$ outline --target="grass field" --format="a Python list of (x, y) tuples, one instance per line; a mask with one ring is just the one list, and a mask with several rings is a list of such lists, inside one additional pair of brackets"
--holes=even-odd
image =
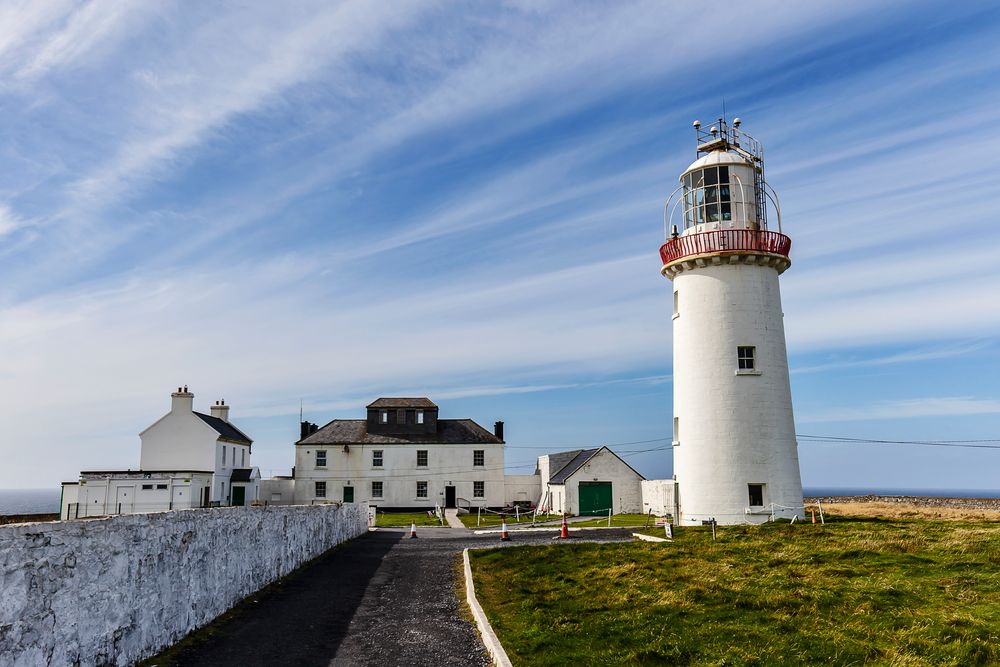
[(720, 527), (717, 542), (703, 527), (678, 529), (674, 543), (558, 544), (471, 552), (477, 595), (515, 665), (721, 664), (725, 665), (819, 664), (964, 665), (1000, 664), (1000, 522), (906, 518), (852, 518), (838, 515), (839, 509), (828, 512), (827, 526), (772, 524), (756, 527)]
[[(611, 527), (643, 527), (647, 522), (647, 516), (644, 514), (619, 514), (611, 516)], [(596, 517), (590, 520), (583, 521), (579, 521), (572, 523), (572, 527), (599, 527), (608, 525), (608, 521), (606, 516), (602, 517)], [(648, 522), (650, 527), (653, 527), (656, 517), (649, 517)], [(662, 532), (662, 526), (659, 531)]]
[(377, 516), (376, 527), (409, 527), (413, 522), (418, 526), (440, 526), (441, 524), (435, 516), (428, 516), (426, 512), (402, 513), (385, 513), (379, 512)]
[[(491, 513), (483, 512), (481, 516), (481, 522), (477, 527), (477, 514), (474, 508), (471, 513), (459, 515), (459, 518), (467, 528), (472, 528), (499, 527), (501, 524), (501, 519), (499, 515)], [(531, 513), (530, 510), (520, 517), (520, 522), (516, 521), (515, 515), (511, 514), (507, 514), (507, 521), (509, 525), (524, 525), (531, 524)], [(552, 514), (549, 518), (554, 520), (560, 517)], [(540, 521), (545, 519), (544, 515), (538, 518)]]

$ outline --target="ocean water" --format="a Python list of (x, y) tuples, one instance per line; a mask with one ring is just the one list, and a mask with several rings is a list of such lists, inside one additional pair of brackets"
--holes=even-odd
[(54, 489), (36, 489), (0, 490), (0, 515), (50, 513), (58, 513), (60, 510), (59, 506), (61, 491), (58, 487)]

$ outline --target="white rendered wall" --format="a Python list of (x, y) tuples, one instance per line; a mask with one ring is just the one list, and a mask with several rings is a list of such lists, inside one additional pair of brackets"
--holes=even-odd
[[(76, 484), (63, 485), (61, 518), (68, 519), (124, 514), (156, 512), (200, 507), (203, 489), (211, 484), (212, 476), (208, 474), (172, 474), (168, 472), (162, 474), (152, 473), (149, 478), (140, 475), (130, 476), (124, 473), (115, 473), (113, 477), (97, 478), (90, 474)], [(147, 485), (153, 489), (143, 489)], [(159, 490), (158, 486), (167, 486)]]
[(215, 470), (220, 455), (216, 447), (218, 433), (190, 411), (186, 412), (171, 411), (140, 434), (141, 441), (140, 468), (144, 470), (199, 470), (210, 471)]
[[(777, 270), (768, 266), (711, 264), (680, 272), (672, 282), (678, 294), (678, 315), (673, 321), (673, 353), (674, 415), (679, 421), (678, 444), (673, 450), (682, 524), (694, 524), (713, 517), (720, 523), (761, 522), (771, 514), (747, 515), (749, 483), (765, 483), (764, 503), (788, 507), (777, 511), (776, 516), (801, 515), (802, 497)], [(760, 374), (737, 375), (737, 346), (756, 346), (756, 369)]]
[(537, 506), (540, 500), (542, 488), (540, 475), (505, 475), (505, 505), (509, 506), (515, 502), (529, 502)]
[(251, 594), (336, 545), (367, 531), (367, 512), (361, 505), (294, 507), (202, 509), (91, 520), (0, 526), (0, 663), (3, 667), (130, 665), (179, 640), (190, 631), (205, 624)]
[(653, 514), (658, 516), (673, 515), (675, 510), (674, 505), (674, 499), (675, 481), (671, 480), (642, 480), (641, 485), (644, 512), (652, 511)]
[[(441, 444), (420, 444), (350, 445), (348, 453), (343, 451), (345, 445), (296, 445), (296, 467), (295, 502), (305, 504), (325, 500), (315, 495), (315, 481), (326, 481), (326, 500), (342, 501), (344, 486), (351, 486), (354, 490), (354, 502), (394, 508), (445, 506), (445, 486), (456, 486), (456, 497), (468, 501), (474, 506), (503, 507), (505, 496), (504, 451), (501, 443), (471, 445)], [(428, 481), (428, 494), (426, 498), (416, 497), (416, 481)], [(416, 466), (418, 450), (427, 450), (428, 464), (425, 468)], [(383, 497), (373, 497), (371, 481), (383, 481)], [(316, 467), (316, 450), (326, 451), (327, 466), (320, 468)], [(484, 450), (484, 466), (474, 466), (474, 450)], [(482, 498), (474, 496), (474, 481), (483, 481), (485, 494)], [(383, 466), (379, 467), (373, 465), (373, 451), (382, 451)]]

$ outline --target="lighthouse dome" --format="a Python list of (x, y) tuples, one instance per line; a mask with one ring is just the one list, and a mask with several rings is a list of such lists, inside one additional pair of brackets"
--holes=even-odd
[(737, 165), (749, 168), (751, 164), (749, 160), (743, 156), (739, 154), (722, 150), (715, 150), (701, 157), (691, 164), (681, 175), (679, 179), (682, 183), (685, 175), (693, 171), (713, 166), (727, 165)]

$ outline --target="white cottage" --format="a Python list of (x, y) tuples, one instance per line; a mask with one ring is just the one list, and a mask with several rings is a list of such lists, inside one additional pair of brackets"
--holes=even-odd
[(605, 516), (610, 508), (614, 514), (643, 512), (642, 481), (646, 479), (606, 446), (592, 449), (567, 451), (538, 457), (538, 468), (542, 490), (541, 508), (553, 512), (580, 515), (592, 514)]
[(82, 471), (78, 481), (63, 483), (61, 517), (65, 519), (112, 514), (137, 513), (223, 505), (245, 505), (258, 499), (260, 474), (250, 463), (252, 440), (229, 420), (229, 406), (222, 400), (215, 402), (208, 415), (193, 410), (193, 394), (183, 387), (171, 394), (171, 410), (141, 433), (140, 465), (138, 470)]
[(439, 505), (443, 507), (503, 507), (505, 499), (503, 422), (496, 422), (493, 433), (470, 419), (438, 419), (439, 407), (427, 398), (415, 398), (380, 398), (368, 405), (366, 419), (336, 419), (321, 427), (303, 421), (300, 441), (296, 442), (295, 503), (307, 503), (329, 501), (364, 502), (387, 509), (429, 509)]

